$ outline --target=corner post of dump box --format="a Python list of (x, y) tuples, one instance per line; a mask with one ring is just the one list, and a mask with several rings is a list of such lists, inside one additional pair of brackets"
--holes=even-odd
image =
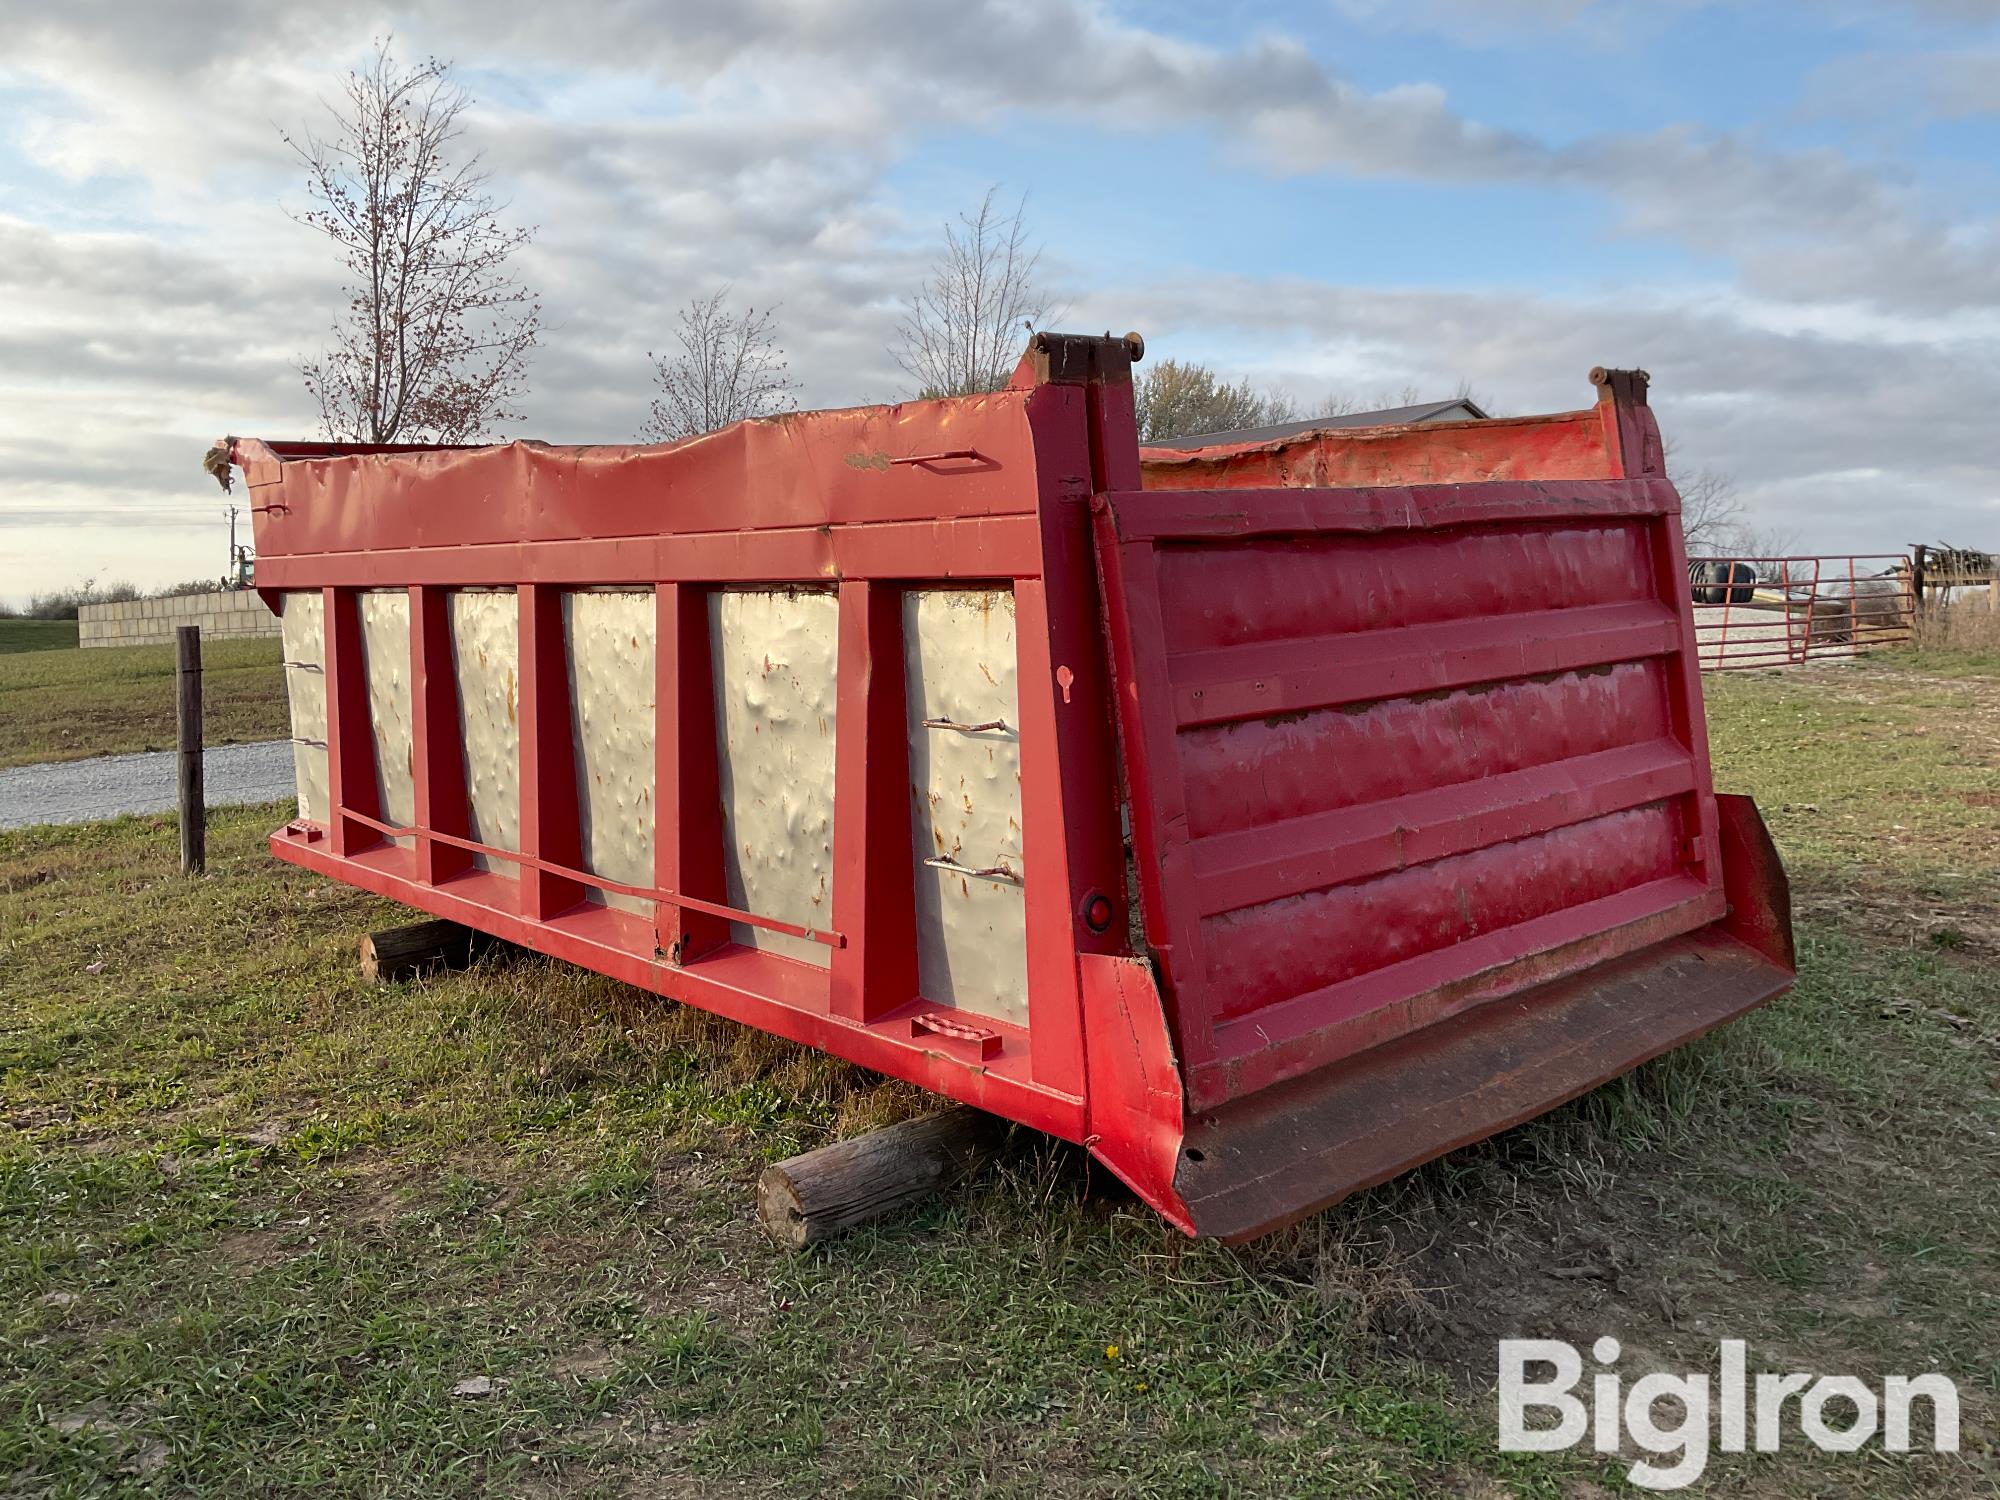
[(914, 867), (901, 587), (871, 579), (849, 579), (839, 584), (832, 922), (847, 941), (831, 955), (830, 1008), (834, 1017), (865, 1024), (897, 1008), (918, 994)]
[[(1677, 491), (1670, 506), (1647, 518), (1646, 536), (1657, 599), (1678, 617), (1679, 647), (1663, 664), (1668, 680), (1669, 725), (1674, 738), (1689, 751), (1697, 780), (1694, 790), (1679, 800), (1682, 807), (1682, 863), (1712, 886), (1721, 886), (1720, 832), (1713, 792), (1702, 685)], [(1665, 471), (1663, 441), (1649, 403), (1649, 376), (1646, 371), (1596, 368), (1590, 372), (1604, 414), (1613, 475), (1627, 480), (1650, 481), (1672, 489)]]
[(569, 678), (565, 648), (562, 590), (542, 584), (523, 582), (518, 589), (520, 764), (522, 850), (530, 858), (521, 871), (523, 913), (532, 920), (545, 921), (585, 900), (585, 887), (533, 862), (578, 869), (581, 864), (581, 831), (575, 777)]
[(1023, 368), (1041, 388), (1030, 410), (1035, 433), (1042, 576), (1017, 580), (1026, 908), (1033, 1074), (1041, 1082), (1072, 1088), (1083, 1073), (1082, 996), (1077, 954), (1123, 952), (1127, 923), (1112, 685), (1092, 533), (1090, 498), (1097, 492), (1136, 490), (1142, 486), (1132, 388), (1131, 364), (1143, 356), (1143, 342), (1136, 334), (1114, 339), (1041, 334), (1032, 345)]
[[(665, 581), (656, 586), (655, 777), (655, 887), (667, 892), (722, 904), (726, 898), (712, 658), (709, 640), (707, 589), (695, 584)], [(662, 901), (656, 911), (656, 949), (671, 965), (685, 965), (728, 940), (728, 924), (723, 919)]]
[(412, 702), (412, 763), (419, 880), (434, 885), (470, 868), (471, 853), (433, 838), (432, 833), (469, 838), (470, 822), (449, 613), (450, 593), (442, 587), (418, 584), (410, 587)]
[(379, 820), (381, 809), (357, 594), (353, 589), (328, 586), (323, 589), (323, 669), (326, 697), (328, 776), (328, 841), (331, 854), (345, 858), (379, 842), (381, 834), (349, 819), (348, 812)]

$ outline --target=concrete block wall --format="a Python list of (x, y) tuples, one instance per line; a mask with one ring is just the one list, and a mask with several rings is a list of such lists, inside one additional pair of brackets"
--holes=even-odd
[(204, 640), (280, 636), (280, 620), (268, 610), (255, 590), (217, 592), (82, 606), (79, 611), (79, 645), (86, 648), (170, 643), (177, 627), (189, 623), (200, 626)]

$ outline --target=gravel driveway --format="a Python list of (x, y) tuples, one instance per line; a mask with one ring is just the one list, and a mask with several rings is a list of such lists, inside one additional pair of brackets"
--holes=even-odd
[[(165, 751), (0, 769), (0, 830), (44, 823), (75, 823), (126, 814), (173, 810), (176, 803), (176, 752)], [(295, 796), (293, 749), (288, 739), (208, 748), (204, 754), (204, 791), (210, 806), (270, 801)]]

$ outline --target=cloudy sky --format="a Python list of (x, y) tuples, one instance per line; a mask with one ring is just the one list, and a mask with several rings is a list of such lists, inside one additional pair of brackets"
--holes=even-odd
[(1151, 347), (1318, 398), (1472, 387), (1510, 413), (1584, 405), (1592, 363), (1643, 365), (1683, 463), (1733, 474), (1757, 521), (1807, 551), (1889, 550), (1918, 539), (2000, 546), (2000, 0), (1307, 0), (1303, 4), (735, 0), (735, 4), (447, 0), (410, 4), (0, 0), (0, 600), (93, 577), (159, 584), (222, 571), (224, 502), (197, 462), (221, 432), (284, 437), (313, 431), (295, 361), (318, 348), (342, 294), (324, 245), (286, 216), (305, 199), (278, 129), (311, 123), (376, 36), (450, 59), (477, 99), (467, 144), (484, 151), (515, 221), (540, 227), (527, 267), (550, 320), (520, 435), (563, 441), (630, 439), (649, 401), (646, 350), (666, 345), (677, 305), (723, 282), (779, 315), (806, 405), (840, 405), (908, 393), (886, 344), (946, 219), (998, 182), (1027, 205), (1072, 327), (1143, 330)]

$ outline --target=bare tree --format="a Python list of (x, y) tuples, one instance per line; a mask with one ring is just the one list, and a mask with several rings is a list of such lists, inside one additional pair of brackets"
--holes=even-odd
[(334, 322), (330, 348), (299, 366), (329, 437), (366, 442), (472, 440), (519, 416), (527, 359), (540, 335), (540, 302), (512, 270), (513, 257), (532, 240), (533, 229), (505, 227), (479, 156), (456, 151), (470, 95), (450, 81), (450, 65), (434, 58), (401, 69), (384, 39), (365, 68), (348, 74), (341, 103), (329, 106), (331, 133), (280, 133), (306, 167), (307, 190), (315, 206), (294, 217), (330, 239), (350, 280), (348, 305)]
[(1682, 532), (1689, 556), (1749, 556), (1753, 534), (1746, 523), (1746, 511), (1732, 475), (1707, 467), (1689, 470), (1681, 461), (1679, 443), (1669, 436), (1663, 440), (1663, 460), (1666, 472), (1681, 498)]
[(1677, 445), (1670, 437), (1663, 445), (1666, 469), (1681, 498), (1683, 535), (1689, 556), (1755, 561), (1760, 575), (1768, 579), (1782, 578), (1786, 566), (1777, 560), (1797, 551), (1797, 535), (1783, 527), (1757, 524), (1755, 516), (1740, 496), (1735, 479), (1727, 473), (1706, 467), (1689, 471), (1676, 461)]
[(678, 315), (681, 355), (655, 358), (655, 380), (660, 388), (640, 435), (648, 441), (671, 441), (712, 431), (736, 421), (794, 408), (796, 387), (776, 336), (773, 311), (748, 308), (737, 314), (726, 302), (728, 286), (692, 300)]
[(1493, 403), (1481, 397), (1468, 377), (1461, 376), (1454, 389), (1453, 399), (1466, 404), (1486, 414), (1490, 417), (1496, 414), (1498, 409)]
[(1212, 369), (1200, 364), (1167, 359), (1145, 365), (1135, 380), (1134, 399), (1140, 439), (1151, 441), (1271, 425), (1293, 420), (1297, 414), (1293, 401), (1282, 393), (1260, 392), (1246, 380), (1231, 383), (1220, 379)]
[(1742, 531), (1744, 508), (1732, 476), (1706, 467), (1689, 473), (1673, 474), (1670, 467), (1670, 474), (1681, 497), (1683, 534), (1688, 552), (1697, 556), (1732, 552), (1737, 548)]
[(945, 245), (926, 282), (908, 303), (892, 353), (927, 396), (975, 393), (1003, 388), (1016, 364), (1027, 333), (1047, 318), (1051, 301), (1038, 279), (1040, 250), (1029, 244), (1023, 195), (1010, 215), (996, 206), (997, 185), (987, 191), (976, 212), (944, 226)]

